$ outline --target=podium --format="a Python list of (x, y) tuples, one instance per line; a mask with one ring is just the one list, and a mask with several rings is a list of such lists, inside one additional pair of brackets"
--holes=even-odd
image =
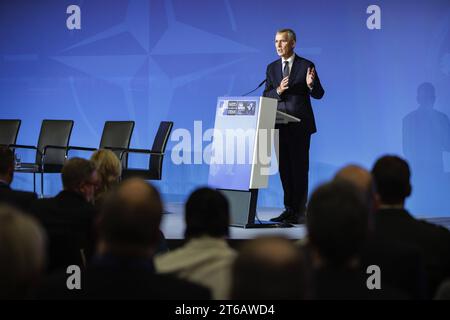
[(261, 221), (257, 219), (255, 223), (258, 192), (260, 188), (267, 188), (269, 175), (278, 168), (273, 167), (271, 159), (273, 152), (273, 144), (276, 134), (274, 127), (276, 123), (284, 124), (294, 122), (300, 122), (300, 119), (277, 110), (277, 99), (263, 97), (219, 97), (217, 103), (214, 127), (211, 146), (208, 184), (222, 192), (227, 198), (230, 205), (231, 225), (246, 228), (275, 227), (280, 225), (272, 222)]

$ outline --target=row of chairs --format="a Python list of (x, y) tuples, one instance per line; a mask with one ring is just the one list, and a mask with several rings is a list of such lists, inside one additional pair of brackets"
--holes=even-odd
[[(70, 120), (43, 120), (40, 131), (37, 146), (15, 144), (21, 124), (21, 120), (16, 119), (0, 120), (0, 145), (7, 146), (13, 150), (20, 149), (34, 150), (36, 154), (34, 163), (22, 163), (16, 167), (15, 171), (33, 174), (33, 189), (36, 193), (36, 174), (41, 174), (41, 195), (44, 196), (44, 173), (60, 173), (65, 160), (67, 159), (71, 150), (86, 151), (95, 151), (97, 148), (93, 148), (69, 145), (74, 121)], [(147, 180), (161, 180), (162, 176), (162, 167), (165, 149), (173, 126), (173, 122), (167, 121), (161, 121), (151, 149), (143, 149), (129, 148), (135, 123), (132, 121), (106, 121), (103, 130), (98, 149), (111, 149), (118, 157), (121, 161), (123, 169), (122, 172), (122, 179), (137, 176)], [(128, 155), (132, 153), (143, 154), (149, 155), (149, 163), (148, 168), (144, 169), (136, 168), (128, 168)]]

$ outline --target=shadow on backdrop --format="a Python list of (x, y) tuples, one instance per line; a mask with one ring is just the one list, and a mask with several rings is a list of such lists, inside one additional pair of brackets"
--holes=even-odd
[(450, 212), (450, 201), (448, 201), (448, 192), (450, 184), (450, 173), (444, 170), (444, 152), (450, 152), (450, 121), (447, 115), (434, 109), (434, 105), (436, 100), (435, 88), (431, 83), (425, 82), (420, 84), (417, 90), (417, 96), (418, 108), (405, 116), (403, 120), (403, 152), (410, 165), (412, 173), (412, 181), (413, 191), (411, 201), (411, 205), (415, 207), (418, 215), (441, 216)]

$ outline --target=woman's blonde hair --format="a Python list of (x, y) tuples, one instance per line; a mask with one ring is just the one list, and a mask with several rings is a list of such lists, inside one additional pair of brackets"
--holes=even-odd
[(102, 194), (110, 189), (118, 183), (121, 175), (122, 169), (121, 163), (115, 153), (110, 150), (104, 149), (100, 149), (93, 153), (91, 157), (91, 161), (93, 161), (96, 167), (98, 175), (100, 179), (100, 185), (98, 189), (98, 195)]

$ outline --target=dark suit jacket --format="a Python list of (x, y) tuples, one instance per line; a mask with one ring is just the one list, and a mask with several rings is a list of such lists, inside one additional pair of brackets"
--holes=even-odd
[(373, 265), (379, 266), (382, 273), (382, 283), (386, 284), (393, 288), (401, 290), (412, 299), (428, 299), (428, 285), (422, 257), (418, 249), (414, 247), (399, 243), (389, 242), (384, 239), (375, 238), (371, 237), (363, 247), (361, 257), (361, 269), (366, 271), (368, 266)]
[(308, 87), (306, 83), (307, 68), (315, 67), (312, 62), (297, 55), (295, 57), (289, 78), (289, 88), (279, 96), (276, 91), (282, 79), (282, 63), (280, 58), (268, 65), (266, 73), (266, 85), (263, 96), (273, 98), (278, 100), (278, 110), (285, 112), (301, 119), (301, 123), (311, 134), (317, 131), (313, 112), (310, 99), (310, 96), (317, 99), (321, 99), (324, 94), (324, 90), (321, 84), (316, 69), (316, 76), (314, 86), (312, 92)]
[(81, 271), (81, 290), (68, 290), (66, 284), (68, 274), (64, 273), (57, 274), (48, 278), (37, 292), (36, 295), (38, 299), (139, 299), (162, 300), (209, 300), (211, 297), (209, 289), (203, 287), (175, 277), (170, 275), (163, 275), (155, 273), (155, 269), (151, 260), (145, 262), (141, 259), (120, 258), (113, 256), (108, 256), (92, 263), (87, 269)]
[(24, 211), (28, 212), (33, 201), (37, 199), (36, 193), (32, 192), (17, 191), (10, 188), (10, 186), (0, 181), (0, 203), (4, 203), (8, 204), (18, 208)]
[(430, 290), (430, 295), (433, 295), (437, 287), (441, 281), (450, 276), (450, 231), (443, 227), (432, 224), (424, 221), (418, 220), (411, 216), (406, 210), (400, 209), (382, 209), (375, 213), (375, 233), (376, 237), (388, 242), (399, 243), (417, 248), (422, 256), (425, 269), (428, 275), (428, 282)]
[[(368, 290), (366, 283), (369, 276), (361, 270), (352, 270), (340, 269), (329, 267), (324, 267), (318, 270), (315, 270), (313, 278), (314, 278), (314, 291), (313, 298), (320, 300), (404, 300), (410, 298), (401, 291), (381, 283), (381, 290)], [(383, 278), (383, 271), (381, 270), (381, 278)]]
[(80, 248), (84, 250), (87, 258), (91, 255), (94, 247), (93, 230), (93, 225), (96, 215), (96, 211), (93, 205), (85, 201), (83, 197), (75, 192), (67, 191), (63, 191), (53, 198), (39, 199), (33, 203), (32, 210), (35, 216), (41, 223), (48, 234), (49, 247), (49, 264), (48, 271), (50, 272), (60, 268), (64, 268), (71, 264), (81, 264)]

